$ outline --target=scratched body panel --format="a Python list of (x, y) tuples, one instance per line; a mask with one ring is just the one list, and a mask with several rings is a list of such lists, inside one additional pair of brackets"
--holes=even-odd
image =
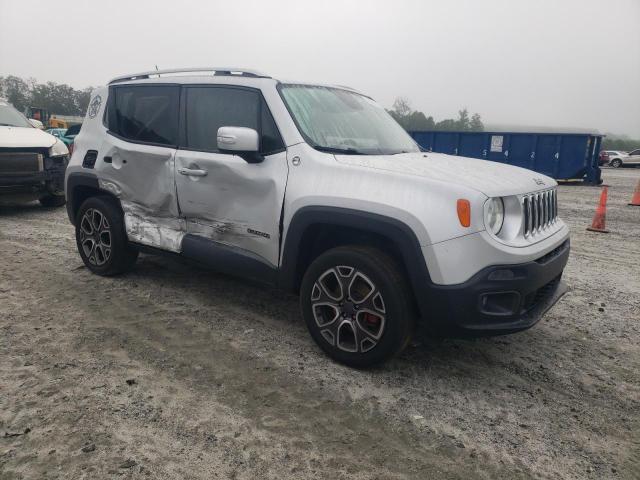
[[(103, 161), (96, 164), (96, 169), (99, 170), (100, 187), (112, 193), (121, 200), (124, 216), (126, 232), (131, 241), (176, 252), (181, 251), (181, 242), (186, 229), (184, 220), (179, 218), (174, 177), (175, 148), (136, 144), (123, 141), (112, 135), (108, 135), (100, 150)], [(111, 162), (105, 162), (104, 157), (111, 158)]]
[(186, 221), (187, 233), (201, 236), (221, 243), (228, 244), (250, 251), (260, 256), (274, 266), (278, 266), (279, 222), (288, 170), (285, 152), (267, 156), (262, 163), (251, 164), (236, 155), (178, 150), (175, 159), (175, 170), (182, 168), (206, 170), (207, 175), (202, 177), (192, 177), (176, 173), (175, 178), (180, 210)]

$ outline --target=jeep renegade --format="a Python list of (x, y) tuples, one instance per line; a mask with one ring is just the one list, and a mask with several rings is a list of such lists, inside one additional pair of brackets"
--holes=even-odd
[(433, 326), (473, 334), (503, 334), (530, 328), (567, 290), (560, 278), (569, 256), (569, 229), (559, 217), (555, 180), (525, 169), (492, 162), (422, 151), (406, 132), (369, 97), (350, 88), (279, 81), (258, 72), (225, 68), (199, 68), (148, 72), (120, 77), (94, 92), (66, 174), (67, 210), (75, 229), (78, 251), (87, 268), (98, 275), (113, 275), (131, 269), (140, 250), (172, 252), (222, 272), (258, 280), (299, 294), (302, 315), (314, 340), (331, 358), (360, 368), (386, 360), (407, 346), (417, 318)]

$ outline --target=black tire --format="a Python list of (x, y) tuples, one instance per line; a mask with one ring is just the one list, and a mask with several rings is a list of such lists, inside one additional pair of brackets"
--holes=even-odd
[(137, 260), (138, 250), (131, 246), (128, 241), (125, 230), (123, 214), (118, 204), (113, 198), (106, 196), (91, 197), (82, 203), (77, 215), (75, 224), (77, 248), (86, 267), (95, 274), (106, 276), (116, 275), (130, 270)]
[[(365, 368), (386, 361), (403, 350), (409, 343), (413, 330), (415, 314), (408, 284), (398, 265), (392, 258), (375, 248), (362, 246), (345, 246), (334, 248), (320, 255), (308, 268), (303, 278), (300, 293), (300, 303), (303, 316), (312, 337), (324, 352), (337, 361), (352, 367)], [(340, 297), (336, 294), (339, 283), (341, 293), (348, 284), (348, 293), (342, 295), (342, 301), (330, 299), (326, 291), (331, 290), (330, 283), (334, 283), (334, 298)], [(326, 288), (320, 289), (321, 280)], [(370, 289), (369, 293), (365, 294), (366, 289)]]
[(53, 195), (49, 194), (40, 198), (39, 199), (40, 204), (44, 207), (50, 208), (55, 207), (60, 207), (66, 204), (66, 200), (64, 195)]
[(620, 168), (623, 164), (621, 160), (616, 158), (611, 161), (610, 164), (613, 168)]

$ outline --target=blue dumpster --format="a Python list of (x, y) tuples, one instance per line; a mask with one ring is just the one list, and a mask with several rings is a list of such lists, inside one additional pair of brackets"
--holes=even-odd
[(421, 147), (428, 151), (475, 158), (505, 163), (529, 169), (546, 175), (558, 180), (581, 180), (586, 183), (596, 185), (602, 183), (598, 158), (603, 135), (583, 133), (532, 133), (510, 132), (472, 132), (450, 131), (411, 131), (410, 134)]

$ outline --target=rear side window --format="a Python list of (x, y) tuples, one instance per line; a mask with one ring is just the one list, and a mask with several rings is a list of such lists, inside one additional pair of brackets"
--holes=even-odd
[(268, 154), (282, 150), (284, 146), (276, 126), (266, 104), (258, 91), (226, 87), (188, 87), (186, 91), (185, 146), (190, 149), (202, 151), (217, 152), (217, 132), (220, 127), (226, 126), (245, 127), (255, 129), (259, 133), (261, 140), (261, 153)]
[(179, 86), (124, 86), (113, 88), (112, 92), (108, 118), (108, 127), (111, 132), (125, 139), (138, 142), (173, 146), (177, 145), (178, 131)]

